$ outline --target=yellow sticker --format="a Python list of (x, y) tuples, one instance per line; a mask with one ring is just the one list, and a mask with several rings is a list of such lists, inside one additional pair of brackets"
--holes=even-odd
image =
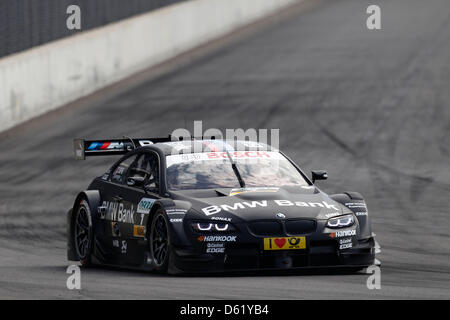
[(287, 250), (306, 249), (306, 238), (304, 237), (279, 237), (277, 238), (264, 238), (264, 250)]
[(134, 225), (133, 233), (134, 237), (145, 237), (145, 226)]

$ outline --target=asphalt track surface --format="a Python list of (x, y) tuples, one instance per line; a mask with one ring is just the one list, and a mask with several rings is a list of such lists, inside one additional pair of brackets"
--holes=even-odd
[[(417, 0), (375, 1), (382, 7), (382, 31), (369, 31), (365, 26), (367, 2), (359, 0), (313, 1), (290, 17), (209, 53), (191, 63), (159, 77), (152, 77), (121, 90), (110, 89), (101, 94), (40, 118), (0, 135), (0, 298), (151, 299), (262, 299), (433, 298), (450, 298), (450, 213), (449, 206), (450, 182), (450, 2), (446, 0)], [(82, 291), (66, 290), (67, 268), (65, 245), (65, 214), (78, 191), (84, 189), (92, 178), (103, 173), (112, 160), (103, 158), (78, 162), (72, 159), (72, 138), (77, 137), (101, 138), (105, 137), (166, 135), (176, 128), (191, 127), (193, 120), (203, 120), (203, 128), (280, 128), (280, 147), (306, 170), (327, 168), (330, 178), (319, 186), (330, 193), (346, 190), (360, 191), (366, 196), (375, 231), (382, 250), (381, 290), (368, 290), (366, 286), (367, 274), (346, 275), (329, 273), (289, 274), (282, 273), (231, 276), (173, 277), (113, 268), (96, 268), (82, 271)]]

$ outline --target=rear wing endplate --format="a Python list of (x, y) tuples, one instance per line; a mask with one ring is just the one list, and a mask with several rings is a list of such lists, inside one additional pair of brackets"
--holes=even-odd
[(172, 141), (172, 137), (170, 135), (165, 138), (142, 138), (138, 139), (134, 138), (112, 139), (106, 140), (94, 140), (74, 139), (74, 156), (76, 160), (85, 160), (86, 157), (93, 156), (118, 155), (123, 155), (134, 149), (162, 142), (168, 142)]

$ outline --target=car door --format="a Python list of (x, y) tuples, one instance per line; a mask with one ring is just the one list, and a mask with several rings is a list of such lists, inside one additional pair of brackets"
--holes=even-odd
[(128, 264), (136, 264), (138, 265), (142, 263), (147, 249), (147, 241), (146, 237), (147, 225), (149, 214), (154, 202), (160, 198), (159, 193), (159, 158), (157, 154), (150, 150), (143, 150), (130, 165), (125, 175), (122, 185), (123, 191), (121, 195), (121, 199), (123, 214), (118, 216), (120, 233), (121, 233), (121, 253)]
[(102, 205), (103, 210), (100, 222), (103, 236), (100, 240), (102, 244), (103, 251), (102, 254), (107, 262), (114, 263), (119, 263), (124, 261), (124, 256), (127, 251), (127, 243), (124, 234), (126, 223), (134, 220), (134, 216), (130, 204), (125, 201), (127, 191), (126, 186), (127, 176), (130, 168), (134, 166), (138, 159), (139, 154), (135, 153), (124, 157), (118, 164), (111, 168), (111, 172), (108, 178), (104, 181), (101, 196), (103, 200)]

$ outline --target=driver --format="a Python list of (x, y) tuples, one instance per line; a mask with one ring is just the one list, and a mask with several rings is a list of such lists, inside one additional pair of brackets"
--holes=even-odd
[(150, 154), (146, 154), (143, 162), (143, 166), (147, 167), (147, 163), (149, 166), (150, 171), (146, 177), (145, 183), (144, 186), (159, 188), (159, 173), (158, 162), (155, 156)]

